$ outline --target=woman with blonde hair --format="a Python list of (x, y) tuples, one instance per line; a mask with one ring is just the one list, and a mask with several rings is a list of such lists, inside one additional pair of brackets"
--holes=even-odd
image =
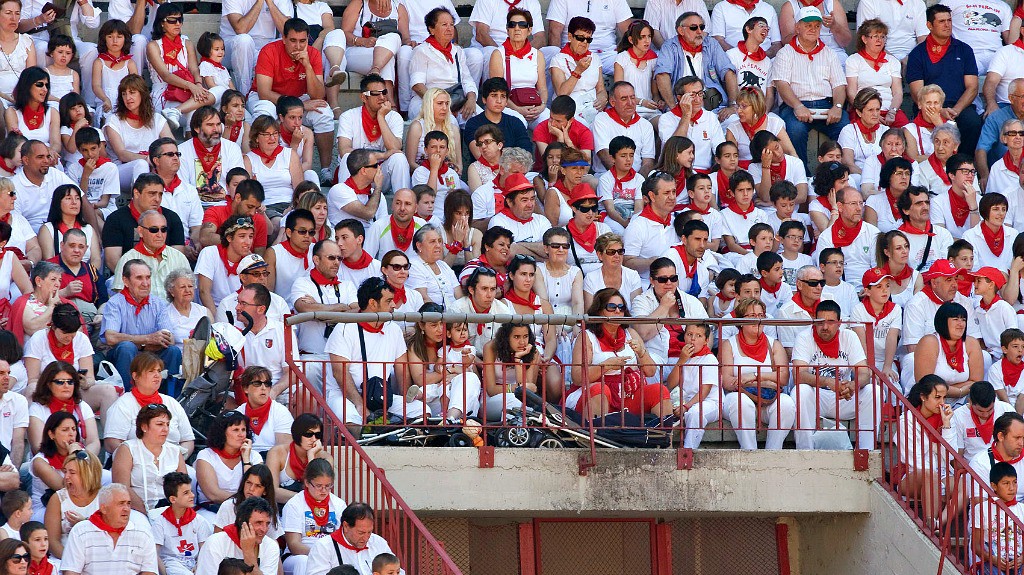
[(786, 154), (799, 157), (786, 131), (784, 121), (777, 115), (770, 112), (763, 93), (757, 88), (748, 87), (741, 90), (737, 96), (737, 114), (739, 121), (730, 125), (726, 131), (726, 140), (736, 143), (739, 150), (741, 167), (746, 169), (752, 161), (759, 161), (759, 158), (752, 158), (750, 152), (750, 141), (758, 131), (767, 130), (776, 136), (780, 141)]
[(428, 88), (422, 97), (422, 105), (418, 114), (409, 127), (405, 140), (406, 144), (405, 152), (410, 165), (414, 169), (426, 156), (424, 148), (424, 136), (431, 131), (441, 131), (449, 137), (449, 158), (457, 172), (462, 173), (462, 161), (461, 154), (462, 146), (459, 126), (450, 109), (451, 97), (447, 92), (439, 88)]
[(64, 460), (63, 487), (55, 492), (46, 505), (44, 520), (49, 537), (51, 554), (57, 558), (61, 558), (71, 528), (80, 521), (88, 519), (91, 514), (98, 510), (97, 496), (102, 484), (102, 465), (96, 456), (84, 450), (79, 450), (66, 456)]

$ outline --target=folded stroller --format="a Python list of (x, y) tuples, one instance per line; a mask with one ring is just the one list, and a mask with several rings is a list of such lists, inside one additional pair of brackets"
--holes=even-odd
[(238, 359), (245, 341), (243, 332), (227, 322), (220, 322), (210, 325), (207, 318), (201, 319), (193, 333), (193, 338), (197, 343), (206, 341), (206, 345), (201, 347), (200, 363), (203, 367), (198, 376), (185, 384), (177, 399), (188, 416), (196, 437), (197, 444), (205, 445), (210, 424), (223, 412), (225, 403), (231, 392), (233, 374), (238, 365)]

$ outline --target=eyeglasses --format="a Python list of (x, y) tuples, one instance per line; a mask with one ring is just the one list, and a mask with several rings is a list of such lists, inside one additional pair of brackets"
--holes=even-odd
[(1020, 136), (1024, 136), (1024, 130), (1009, 130), (1004, 133), (1005, 136), (1010, 137)]
[(573, 38), (580, 42), (583, 42), (589, 44), (593, 42), (593, 37), (585, 36), (574, 34), (573, 33)]
[(976, 175), (977, 171), (976, 169), (960, 168), (956, 170), (958, 171), (956, 172), (961, 172), (967, 175), (972, 176)]
[(624, 247), (619, 249), (608, 249), (604, 250), (604, 254), (611, 256), (619, 255), (621, 256), (625, 255), (625, 251)]
[(806, 284), (811, 287), (824, 287), (826, 283), (824, 279), (818, 280), (803, 280), (799, 280), (800, 281)]
[(877, 34), (872, 34), (865, 36), (868, 38), (874, 40), (883, 40), (883, 41), (887, 39), (887, 35), (886, 34), (876, 33)]
[(270, 388), (272, 387), (272, 382), (268, 380), (256, 379), (249, 383), (250, 386)]
[(14, 198), (17, 196), (17, 192), (13, 190), (8, 192), (8, 196), (12, 198)]
[(293, 228), (292, 230), (293, 232), (303, 236), (312, 236), (316, 233), (315, 229), (297, 229)]
[(398, 264), (393, 263), (385, 265), (394, 271), (407, 271), (412, 268), (410, 263), (402, 264)]
[(52, 383), (57, 386), (73, 386), (75, 382), (73, 379), (67, 378), (69, 379), (52, 379)]
[(478, 146), (484, 146), (496, 143), (497, 142), (493, 139), (486, 139), (482, 140), (478, 140), (477, 143)]
[(237, 305), (246, 306), (250, 306), (254, 307), (257, 305), (253, 302), (246, 302), (239, 299), (236, 303)]
[(323, 430), (317, 431), (310, 430), (305, 432), (301, 434), (301, 436), (308, 439), (310, 438), (323, 439)]
[(678, 95), (681, 96), (693, 95), (703, 99), (706, 90), (698, 90), (700, 91), (688, 92), (683, 93), (685, 94)]
[(613, 312), (617, 311), (622, 312), (626, 311), (626, 304), (618, 304), (609, 302), (605, 304), (604, 308), (606, 311)]
[(153, 234), (160, 233), (167, 233), (170, 227), (167, 226), (152, 226), (148, 227), (141, 228)]
[(266, 278), (270, 276), (270, 272), (266, 270), (260, 271), (255, 270), (249, 271), (251, 270), (246, 270), (241, 273), (257, 278)]
[(527, 21), (524, 20), (520, 21), (512, 21), (507, 24), (507, 28), (511, 29), (516, 27), (524, 29), (529, 29), (530, 25)]
[(556, 243), (552, 242), (552, 243), (545, 244), (552, 249), (562, 249), (566, 250), (570, 248), (570, 244), (568, 243)]
[(362, 92), (362, 96), (373, 97), (387, 96), (389, 92), (387, 88), (380, 90), (367, 90)]
[(663, 276), (651, 277), (652, 280), (662, 284), (669, 283), (674, 283), (679, 281), (679, 275), (672, 275), (670, 276)]
[(178, 24), (182, 22), (182, 18), (180, 17), (169, 17), (165, 18), (164, 23), (171, 24)]
[(177, 151), (172, 151), (174, 152), (165, 152), (157, 155), (160, 157), (181, 157), (182, 153)]
[(10, 560), (16, 563), (27, 562), (30, 560), (31, 556), (28, 552), (24, 554), (11, 554)]
[(35, 88), (44, 88), (49, 87), (49, 83), (44, 81), (38, 81), (33, 84)]
[(600, 207), (596, 204), (591, 205), (582, 206), (576, 206), (576, 209), (583, 213), (592, 212), (598, 213)]
[(262, 137), (279, 138), (280, 136), (280, 132), (262, 132), (258, 134), (258, 135)]
[(684, 27), (688, 29), (691, 31), (695, 31), (699, 30), (703, 31), (707, 28), (705, 24), (700, 24), (698, 25), (692, 25), (686, 26)]
[(845, 205), (858, 206), (864, 206), (866, 202), (856, 200), (855, 201), (843, 202), (839, 202)]
[(310, 481), (306, 481), (307, 485), (309, 486), (311, 490), (314, 490), (322, 492), (331, 490), (333, 486), (331, 483), (321, 484), (317, 484)]
[(375, 163), (364, 166), (364, 168), (366, 168), (379, 169), (382, 165), (384, 162), (382, 159), (381, 161), (375, 162)]

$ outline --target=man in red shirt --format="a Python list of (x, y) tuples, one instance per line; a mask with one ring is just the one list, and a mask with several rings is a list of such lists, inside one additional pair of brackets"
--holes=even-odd
[(252, 179), (246, 179), (239, 183), (235, 189), (234, 195), (229, 197), (226, 205), (209, 207), (205, 212), (200, 235), (201, 247), (220, 244), (220, 237), (217, 232), (221, 225), (231, 216), (249, 216), (253, 217), (255, 227), (253, 244), (252, 248), (253, 252), (262, 256), (268, 246), (268, 226), (266, 217), (261, 213), (265, 194), (262, 184)]
[(277, 118), (276, 103), (281, 96), (294, 96), (304, 101), (303, 124), (312, 129), (321, 162), (321, 174), (326, 170), (332, 157), (334, 125), (334, 115), (325, 99), (322, 52), (308, 44), (308, 24), (301, 19), (291, 18), (284, 23), (282, 39), (272, 42), (261, 49), (256, 64), (254, 82), (248, 97), (247, 105), (253, 116), (265, 115)]
[(587, 161), (592, 161), (592, 156), (595, 145), (593, 134), (584, 124), (574, 119), (576, 111), (576, 103), (570, 96), (558, 96), (551, 102), (549, 119), (539, 123), (533, 132), (533, 138), (537, 148), (535, 167), (538, 171), (547, 169), (542, 164), (542, 159), (545, 151), (549, 145), (555, 142), (559, 142), (570, 148), (574, 148), (583, 152), (586, 157)]

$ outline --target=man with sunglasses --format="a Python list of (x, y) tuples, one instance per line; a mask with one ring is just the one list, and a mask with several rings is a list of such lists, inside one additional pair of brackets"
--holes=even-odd
[(263, 284), (282, 297), (288, 296), (296, 279), (308, 275), (311, 266), (310, 251), (316, 231), (314, 216), (309, 210), (299, 208), (289, 212), (284, 222), (285, 239), (265, 252), (264, 257), (269, 273), (268, 281)]
[[(270, 271), (265, 260), (257, 254), (249, 254), (241, 259), (236, 269), (241, 285), (260, 284), (269, 289)], [(236, 306), (241, 290), (230, 294), (217, 305), (214, 321), (231, 323), (240, 329), (244, 328), (244, 323), (236, 311)], [(283, 321), (284, 316), (291, 313), (291, 308), (285, 298), (272, 291), (270, 295), (270, 306), (266, 313), (269, 320), (274, 321)]]
[[(357, 300), (356, 288), (352, 282), (337, 278), (342, 257), (337, 243), (331, 240), (321, 240), (312, 247), (312, 268), (307, 276), (297, 278), (287, 299), (297, 313), (316, 312), (342, 312), (357, 311)], [(297, 325), (298, 333), (299, 351), (303, 359), (329, 359), (324, 352), (326, 342), (335, 328), (335, 324), (331, 324), (321, 321), (308, 321)], [(323, 369), (320, 364), (308, 363), (307, 368)]]
[(950, 185), (946, 191), (937, 195), (932, 201), (932, 222), (946, 228), (954, 239), (960, 239), (966, 231), (978, 225), (981, 220), (979, 205), (981, 196), (974, 186), (976, 172), (973, 161), (969, 155), (957, 153), (946, 161), (945, 169)]
[(185, 240), (184, 227), (180, 218), (172, 209), (161, 207), (164, 191), (164, 183), (161, 177), (155, 174), (142, 174), (136, 178), (132, 188), (132, 198), (129, 204), (116, 210), (107, 218), (102, 231), (102, 244), (104, 248), (104, 259), (108, 269), (113, 270), (117, 268), (117, 264), (123, 254), (133, 249), (143, 239), (138, 231), (139, 225), (137, 218), (146, 211), (155, 210), (161, 213), (166, 221), (166, 245), (185, 254)]
[[(823, 273), (818, 266), (808, 265), (797, 270), (797, 279), (796, 292), (790, 300), (782, 304), (775, 315), (776, 319), (789, 319), (810, 321), (814, 319), (826, 281)], [(786, 349), (790, 355), (798, 335), (806, 326), (779, 326), (777, 330), (780, 342)]]
[(381, 169), (387, 189), (396, 190), (410, 187), (410, 166), (403, 149), (404, 123), (400, 113), (393, 109), (384, 78), (377, 74), (368, 74), (360, 80), (360, 99), (362, 106), (349, 109), (342, 113), (338, 120), (337, 137), (338, 154), (340, 158), (339, 169), (336, 181), (344, 182), (351, 176), (347, 163), (348, 155), (355, 149), (374, 150), (383, 162)]
[(383, 197), (383, 173), (381, 169), (383, 165), (382, 155), (370, 149), (356, 148), (349, 152), (346, 163), (350, 176), (331, 187), (326, 195), (328, 200), (328, 220), (337, 223), (349, 218), (355, 218), (365, 227), (377, 219), (385, 219), (387, 215), (387, 205)]
[(180, 269), (191, 271), (191, 266), (184, 254), (174, 249), (167, 249), (167, 240), (169, 229), (166, 217), (159, 211), (152, 209), (141, 213), (136, 231), (141, 239), (134, 247), (121, 256), (115, 267), (112, 288), (115, 292), (124, 289), (124, 284), (121, 272), (126, 262), (136, 259), (143, 261), (152, 271), (152, 282), (162, 289), (165, 280), (173, 270)]
[(975, 163), (979, 170), (979, 179), (985, 181), (989, 175), (987, 167), (992, 165), (1004, 156), (1008, 146), (1002, 139), (1005, 122), (1011, 119), (1016, 119), (1024, 122), (1024, 78), (1019, 78), (1014, 80), (1009, 84), (1008, 91), (1009, 106), (1003, 107), (987, 116), (981, 130), (977, 146), (974, 152)]
[(12, 180), (17, 194), (15, 202), (16, 211), (26, 218), (34, 232), (38, 233), (39, 229), (46, 220), (50, 209), (50, 200), (56, 187), (66, 184), (79, 185), (58, 169), (52, 169), (49, 146), (38, 140), (28, 140), (21, 146), (22, 166), (16, 170)]
[[(246, 333), (238, 367), (242, 369), (251, 366), (260, 366), (269, 370), (272, 386), (269, 391), (269, 397), (283, 403), (287, 401), (288, 377), (281, 377), (288, 372), (285, 340), (286, 334), (282, 319), (271, 319), (267, 316), (271, 301), (271, 291), (261, 284), (253, 283), (244, 286), (236, 296), (235, 311), (236, 319), (243, 311), (252, 318), (251, 329)], [(298, 344), (293, 330), (291, 335), (290, 356), (295, 362), (299, 360)]]
[(654, 71), (656, 84), (661, 95), (670, 108), (675, 107), (679, 102), (673, 89), (674, 83), (685, 76), (696, 76), (703, 82), (705, 92), (718, 95), (714, 97), (705, 96), (705, 101), (715, 101), (719, 104), (711, 111), (717, 113), (720, 120), (734, 112), (738, 88), (736, 70), (720, 44), (704, 35), (706, 27), (704, 18), (696, 12), (686, 12), (677, 19), (675, 27), (677, 34), (676, 38), (666, 40), (659, 54)]
[[(680, 277), (674, 263), (669, 258), (658, 257), (650, 265), (650, 288), (645, 290), (633, 300), (631, 308), (633, 317), (645, 317), (654, 319), (673, 318), (707, 318), (708, 314), (704, 306), (697, 298), (679, 290)], [(648, 350), (656, 364), (666, 364), (677, 359), (685, 343), (683, 335), (685, 326), (679, 325), (668, 326), (657, 323), (633, 325), (639, 335), (643, 338)], [(668, 376), (666, 370), (663, 375)]]
[(938, 259), (922, 274), (924, 281), (924, 288), (913, 296), (904, 308), (903, 327), (901, 342), (910, 353), (902, 359), (903, 366), (909, 366), (912, 374), (914, 362), (912, 354), (922, 337), (935, 333), (934, 319), (939, 308), (942, 304), (953, 301), (961, 304), (967, 311), (967, 335), (981, 339), (982, 335), (980, 327), (974, 318), (975, 306), (971, 299), (958, 291), (957, 277), (963, 275), (973, 280), (973, 274), (957, 267), (949, 259)]
[[(863, 220), (864, 201), (860, 191), (853, 187), (846, 186), (836, 193), (836, 200), (839, 216), (830, 227), (823, 231), (818, 238), (816, 258), (827, 248), (839, 248), (845, 260), (847, 282), (859, 288), (859, 281), (867, 270), (875, 266), (876, 239), (880, 232), (878, 228)], [(852, 312), (852, 308), (844, 309), (844, 317)]]
[[(198, 253), (198, 237), (203, 218), (203, 206), (193, 181), (182, 180), (179, 173), (181, 166), (181, 153), (174, 138), (159, 138), (149, 145), (149, 160), (151, 171), (159, 176), (164, 184), (164, 191), (161, 201), (161, 206), (172, 210), (181, 218), (186, 239), (186, 255), (194, 260)], [(137, 166), (132, 178), (136, 178), (144, 172)]]

